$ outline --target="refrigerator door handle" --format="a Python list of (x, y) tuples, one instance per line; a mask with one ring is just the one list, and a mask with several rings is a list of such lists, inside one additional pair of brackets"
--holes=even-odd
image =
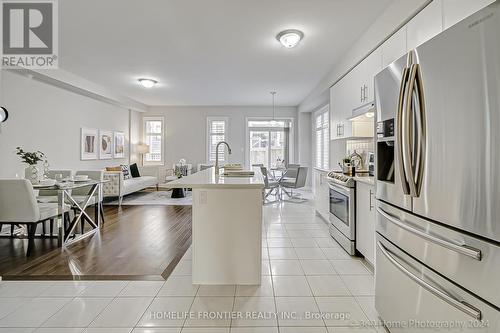
[(481, 261), (482, 257), (481, 250), (470, 247), (466, 245), (459, 245), (452, 242), (429, 234), (423, 231), (416, 228), (410, 226), (402, 222), (398, 219), (392, 216), (379, 207), (377, 207), (377, 212), (390, 222), (407, 231), (426, 240), (458, 253), (469, 257), (475, 260)]
[(416, 77), (415, 82), (415, 87), (417, 95), (417, 101), (418, 109), (416, 113), (417, 129), (417, 136), (418, 140), (415, 141), (416, 146), (415, 177), (416, 193), (418, 198), (420, 193), (422, 186), (426, 152), (426, 119), (425, 100), (424, 93), (422, 76), (420, 66), (419, 64), (415, 64)]
[(403, 159), (403, 145), (404, 147), (403, 138), (403, 114), (404, 100), (407, 88), (409, 70), (406, 66), (403, 70), (400, 87), (399, 94), (397, 113), (396, 117), (397, 119), (396, 123), (397, 139), (396, 141), (397, 145), (397, 159), (398, 163), (399, 175), (401, 180), (403, 192), (406, 195), (410, 194), (408, 182), (405, 171), (405, 163)]
[(414, 105), (413, 101), (417, 74), (417, 69), (416, 64), (412, 64), (409, 70), (409, 80), (405, 102), (405, 106), (403, 116), (404, 128), (403, 126), (404, 132), (403, 134), (404, 138), (403, 155), (405, 171), (408, 178), (408, 181), (410, 196), (415, 197), (419, 196), (417, 189), (414, 170), (414, 163), (413, 159), (414, 155), (414, 149), (413, 144), (415, 143), (414, 118), (414, 111), (413, 107)]
[(384, 247), (380, 241), (378, 241), (377, 245), (383, 255), (397, 268), (404, 274), (409, 278), (426, 290), (447, 303), (451, 305), (460, 311), (468, 315), (477, 320), (481, 320), (482, 314), (480, 310), (467, 303), (463, 301), (458, 300), (445, 291), (441, 290), (441, 288), (435, 286), (425, 281), (410, 271), (401, 264), (391, 255), (389, 250)]

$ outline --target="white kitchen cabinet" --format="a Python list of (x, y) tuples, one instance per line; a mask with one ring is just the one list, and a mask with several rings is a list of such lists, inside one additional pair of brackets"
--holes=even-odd
[(446, 29), (457, 23), (479, 10), (494, 2), (496, 0), (443, 0), (443, 17), (444, 29)]
[(374, 79), (375, 75), (379, 73), (382, 69), (382, 49), (379, 47), (374, 51), (360, 64), (361, 74), (361, 81), (360, 83), (363, 89), (363, 100), (358, 106), (364, 105), (369, 102), (374, 102)]
[(442, 0), (434, 0), (411, 20), (407, 25), (407, 49), (408, 51), (413, 49), (432, 38), (443, 31), (443, 19)]
[(313, 172), (313, 187), (315, 202), (315, 208), (317, 213), (321, 216), (327, 221), (329, 221), (329, 188), (327, 180), (326, 181), (327, 172), (322, 170), (314, 169)]
[(345, 85), (346, 81), (343, 79), (330, 88), (330, 139), (336, 139), (342, 137), (341, 127), (343, 122), (344, 110), (347, 106), (345, 92), (346, 90)]
[(407, 38), (406, 33), (407, 35), (407, 31), (406, 25), (400, 29), (392, 36), (388, 40), (383, 43), (381, 47), (382, 51), (382, 68), (384, 68), (402, 56), (407, 53)]
[(374, 100), (374, 77), (382, 68), (382, 58), (381, 49), (378, 49), (369, 56), (330, 89), (330, 138), (334, 140), (356, 137), (373, 137), (373, 127), (371, 123), (367, 123), (353, 122), (348, 119), (351, 118), (353, 109), (357, 108), (365, 104)]
[(356, 249), (364, 255), (365, 259), (374, 265), (375, 255), (375, 228), (376, 216), (375, 209), (374, 186), (357, 181), (356, 184)]

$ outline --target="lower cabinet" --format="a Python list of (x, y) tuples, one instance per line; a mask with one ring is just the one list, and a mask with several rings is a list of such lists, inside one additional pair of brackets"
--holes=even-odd
[(327, 180), (326, 181), (327, 172), (322, 170), (314, 169), (313, 172), (313, 186), (315, 202), (315, 208), (317, 213), (321, 216), (327, 221), (329, 221), (329, 186)]
[(375, 203), (375, 192), (374, 187), (375, 186), (360, 182), (356, 182), (356, 249), (364, 255), (365, 259), (375, 266), (375, 224), (376, 220)]

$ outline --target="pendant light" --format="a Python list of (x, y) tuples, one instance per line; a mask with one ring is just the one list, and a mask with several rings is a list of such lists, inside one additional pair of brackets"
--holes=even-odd
[(272, 96), (272, 108), (273, 114), (271, 122), (271, 125), (275, 125), (276, 124), (275, 115), (275, 99), (276, 91), (271, 91), (270, 93)]

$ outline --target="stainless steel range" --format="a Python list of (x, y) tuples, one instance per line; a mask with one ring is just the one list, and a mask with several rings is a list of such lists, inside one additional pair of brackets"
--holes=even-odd
[(330, 232), (331, 236), (351, 255), (355, 255), (355, 189), (355, 182), (353, 178), (344, 175), (338, 172), (333, 171), (328, 174), (327, 179), (329, 183), (330, 191), (329, 189)]

